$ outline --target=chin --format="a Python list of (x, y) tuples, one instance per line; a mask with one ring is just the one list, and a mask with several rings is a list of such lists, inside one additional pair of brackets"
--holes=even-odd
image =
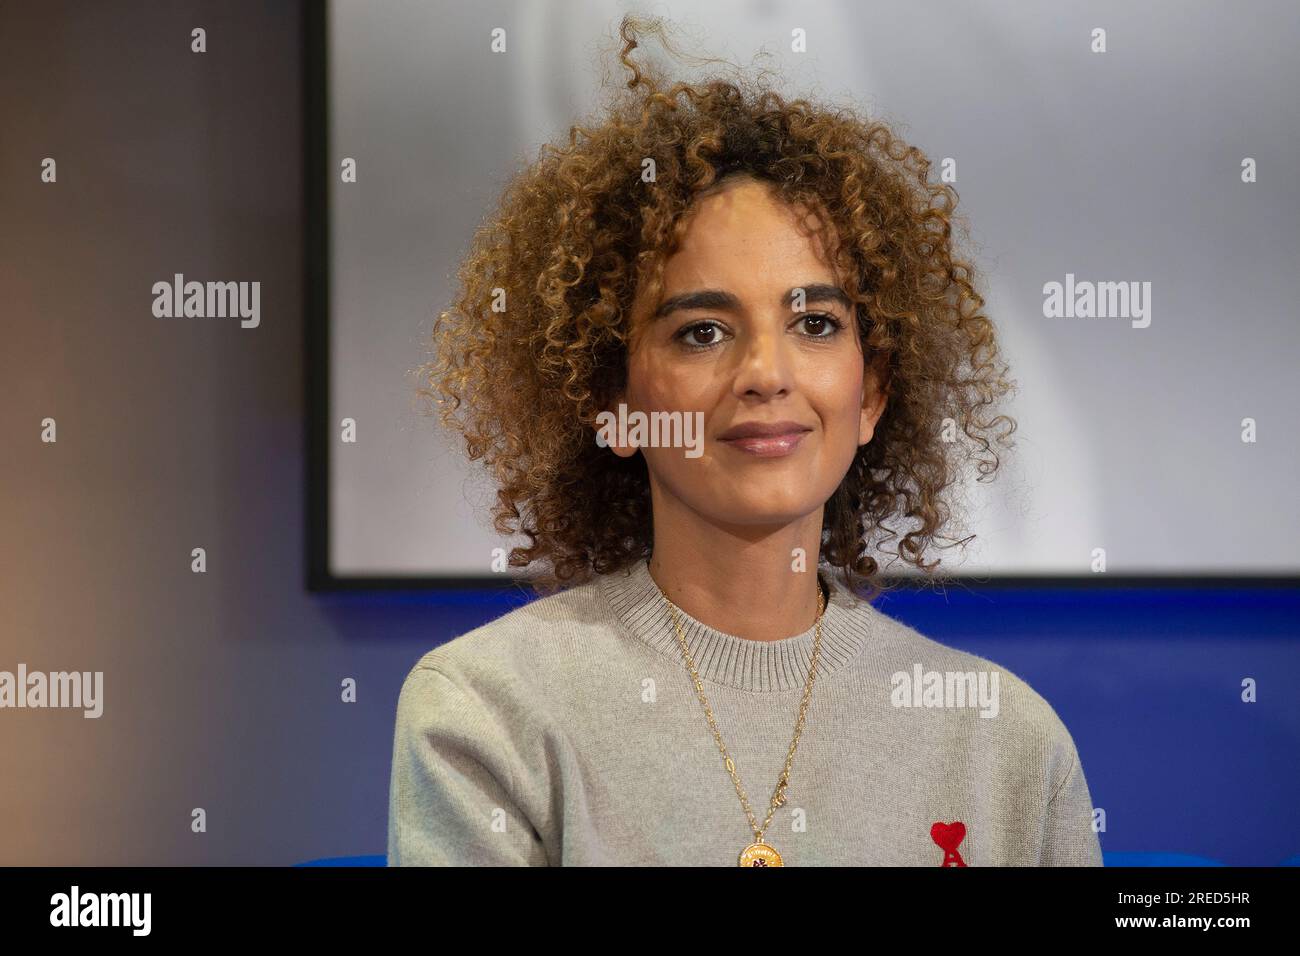
[(821, 507), (804, 501), (795, 502), (781, 500), (780, 496), (764, 497), (755, 496), (754, 489), (748, 488), (742, 500), (730, 499), (725, 507), (712, 512), (722, 522), (737, 526), (783, 526), (803, 519)]

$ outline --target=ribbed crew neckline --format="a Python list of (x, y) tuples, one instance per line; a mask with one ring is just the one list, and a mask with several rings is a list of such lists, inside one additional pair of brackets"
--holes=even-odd
[[(802, 689), (811, 670), (816, 624), (801, 634), (773, 641), (747, 639), (712, 628), (676, 607), (683, 635), (701, 679), (751, 692), (779, 692)], [(597, 580), (609, 605), (626, 629), (656, 652), (671, 658), (687, 670), (667, 600), (650, 573), (647, 560), (638, 559), (626, 571), (603, 574)], [(817, 671), (818, 684), (855, 658), (870, 639), (870, 605), (847, 591), (839, 581), (819, 573), (830, 597), (821, 619), (822, 632)], [(852, 613), (855, 604), (869, 609), (866, 615)]]

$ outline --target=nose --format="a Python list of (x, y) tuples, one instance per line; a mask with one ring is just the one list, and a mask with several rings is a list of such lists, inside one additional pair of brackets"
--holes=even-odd
[(737, 356), (737, 365), (733, 382), (733, 392), (738, 397), (757, 397), (766, 399), (787, 393), (791, 386), (791, 368), (788, 339), (781, 330), (780, 321), (765, 324), (763, 328), (742, 336), (740, 347), (732, 352)]

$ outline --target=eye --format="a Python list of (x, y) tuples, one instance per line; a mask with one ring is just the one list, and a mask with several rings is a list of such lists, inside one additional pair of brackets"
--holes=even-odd
[(816, 334), (808, 336), (815, 338), (830, 338), (837, 334), (843, 327), (843, 323), (829, 313), (815, 312), (802, 315), (799, 321), (813, 323), (816, 328), (823, 329), (829, 327), (829, 331), (824, 334)]
[(702, 332), (707, 333), (720, 332), (720, 326), (715, 322), (711, 321), (693, 322), (679, 330), (675, 337), (689, 348), (700, 350), (719, 344), (721, 338), (715, 338), (710, 341), (702, 341), (693, 337)]

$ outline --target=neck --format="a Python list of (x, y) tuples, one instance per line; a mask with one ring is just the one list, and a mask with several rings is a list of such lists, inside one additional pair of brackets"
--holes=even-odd
[(731, 527), (698, 521), (699, 515), (691, 512), (692, 521), (681, 509), (660, 509), (656, 501), (654, 524), (654, 551), (649, 563), (650, 575), (668, 600), (702, 623), (723, 632), (758, 641), (777, 641), (805, 632), (816, 623), (819, 603), (818, 569), (821, 511), (777, 528)]

